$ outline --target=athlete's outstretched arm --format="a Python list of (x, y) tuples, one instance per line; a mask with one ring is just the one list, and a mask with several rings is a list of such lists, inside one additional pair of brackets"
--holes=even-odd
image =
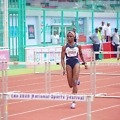
[(61, 56), (61, 63), (63, 70), (63, 74), (65, 74), (65, 59), (64, 61), (65, 57), (65, 46), (62, 47)]
[(87, 64), (84, 59), (82, 51), (80, 44), (78, 47), (79, 49), (79, 53), (81, 60), (82, 60), (84, 65), (85, 65), (85, 69), (89, 68), (87, 66)]

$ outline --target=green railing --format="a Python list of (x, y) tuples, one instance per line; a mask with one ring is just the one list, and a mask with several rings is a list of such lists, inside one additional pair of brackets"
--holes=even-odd
[(8, 9), (10, 10), (8, 11), (9, 17), (9, 44), (10, 54), (11, 58), (15, 60), (24, 61), (25, 59), (25, 53), (24, 49), (26, 45), (26, 40), (24, 39), (26, 39), (25, 35), (26, 37), (25, 32), (26, 30), (25, 29), (26, 19), (25, 21), (26, 15), (25, 16), (26, 9), (25, 11), (26, 7), (25, 8), (26, 4), (26, 0), (9, 0)]

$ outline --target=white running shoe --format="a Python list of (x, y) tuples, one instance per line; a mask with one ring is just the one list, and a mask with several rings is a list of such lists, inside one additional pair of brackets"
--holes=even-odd
[(80, 80), (77, 80), (77, 85), (80, 85)]
[(74, 102), (73, 101), (70, 107), (71, 109), (75, 109), (76, 103)]
[(76, 85), (80, 85), (80, 80), (76, 80), (75, 84), (76, 82)]

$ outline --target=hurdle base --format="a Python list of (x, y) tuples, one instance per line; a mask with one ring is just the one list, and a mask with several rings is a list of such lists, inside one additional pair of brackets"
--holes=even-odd
[(95, 94), (95, 97), (98, 97), (107, 96), (107, 93), (98, 93), (100, 94)]
[(105, 94), (106, 95), (102, 94), (104, 95), (97, 94), (99, 95), (95, 95), (95, 98), (109, 98), (120, 99), (120, 96), (112, 96)]

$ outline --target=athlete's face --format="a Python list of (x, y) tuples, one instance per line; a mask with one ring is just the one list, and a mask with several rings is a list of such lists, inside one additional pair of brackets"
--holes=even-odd
[(74, 35), (72, 33), (68, 33), (67, 36), (68, 43), (70, 43), (74, 42)]

